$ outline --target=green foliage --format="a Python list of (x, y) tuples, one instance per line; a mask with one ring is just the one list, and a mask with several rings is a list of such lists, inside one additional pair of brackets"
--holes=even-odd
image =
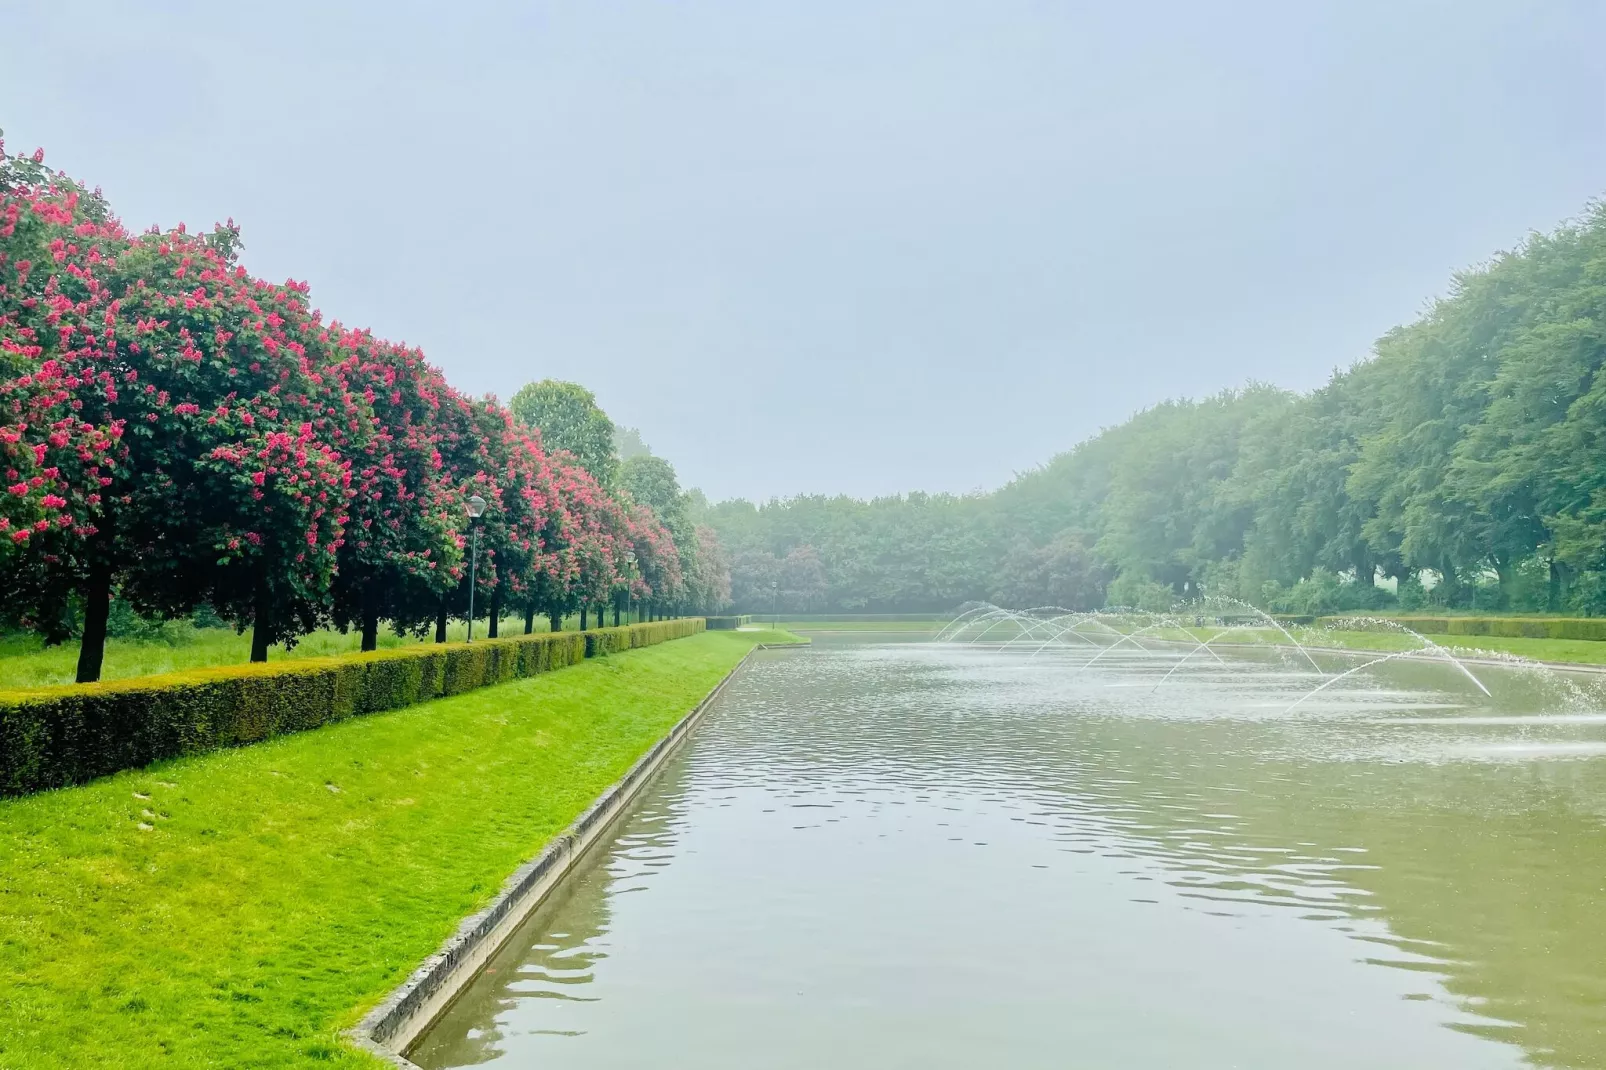
[(716, 529), (703, 521), (709, 511), (706, 499), (698, 490), (682, 491), (674, 468), (668, 461), (647, 453), (638, 453), (624, 460), (619, 469), (619, 484), (632, 500), (650, 511), (671, 535), (684, 587), (677, 603), (683, 608), (694, 612), (717, 613), (729, 606), (731, 595), (731, 577), (730, 566)]
[(1341, 576), (1325, 568), (1317, 567), (1307, 577), (1288, 587), (1283, 587), (1269, 580), (1259, 600), (1263, 606), (1279, 614), (1310, 615), (1372, 611), (1389, 608), (1395, 600), (1385, 589)]
[(604, 487), (612, 485), (618, 466), (618, 456), (615, 450), (615, 425), (597, 404), (592, 392), (575, 383), (548, 379), (524, 385), (514, 395), (509, 405), (515, 418), (526, 425), (540, 429), (543, 446), (549, 450), (566, 450)]
[(653, 644), (703, 631), (702, 618), (687, 618), (580, 632), (561, 632), (460, 644), (442, 644), (271, 665), (230, 666), (127, 681), (0, 693), (0, 795), (15, 795), (76, 783), (166, 758), (243, 745), (349, 718), (456, 694), (574, 664), (584, 658)]
[(1109, 587), (1108, 596), (1111, 605), (1131, 608), (1153, 613), (1163, 613), (1172, 609), (1177, 601), (1176, 593), (1171, 587), (1150, 580), (1136, 573), (1125, 573), (1117, 578)]
[(634, 457), (652, 455), (652, 451), (644, 442), (638, 429), (615, 425), (613, 438), (615, 452), (620, 461), (626, 461)]
[[(1256, 385), (1196, 401), (1166, 401), (1098, 434), (992, 494), (960, 498), (918, 495), (859, 502), (843, 498), (800, 498), (761, 505), (727, 501), (708, 512), (732, 558), (733, 603), (738, 611), (765, 612), (783, 560), (798, 547), (809, 547), (823, 565), (826, 611), (940, 609), (983, 598), (1026, 605), (1149, 604), (1205, 593), (1227, 595), (1303, 613), (1400, 607), (1606, 615), (1606, 205), (1595, 204), (1581, 218), (1455, 278), (1452, 292), (1414, 323), (1388, 332), (1373, 355), (1304, 397)], [(1378, 575), (1393, 580), (1397, 595), (1373, 583)]]
[(194, 640), (196, 627), (190, 620), (163, 620), (142, 616), (126, 599), (114, 598), (110, 604), (107, 625), (107, 635), (113, 638), (148, 643), (159, 643), (174, 647), (184, 645)]
[(677, 476), (673, 467), (667, 460), (648, 454), (631, 457), (619, 466), (619, 484), (636, 502), (649, 506), (673, 532), (676, 523), (684, 522), (685, 512)]

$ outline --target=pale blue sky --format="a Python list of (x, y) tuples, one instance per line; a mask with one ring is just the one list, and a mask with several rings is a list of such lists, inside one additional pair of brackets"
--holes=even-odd
[(1259, 379), (1307, 389), (1444, 290), (1451, 272), (1577, 212), (1606, 182), (1606, 6), (1592, 0), (1191, 3), (908, 2), (302, 3), (253, 4), (1, 1), (6, 42), (0, 70), (0, 120), (12, 151), (45, 145), (50, 162), (105, 189), (129, 225), (239, 221), (253, 272), (308, 280), (325, 313), (422, 346), (460, 388), (509, 396), (524, 380), (549, 376), (579, 380), (710, 496), (990, 488), (1146, 404)]

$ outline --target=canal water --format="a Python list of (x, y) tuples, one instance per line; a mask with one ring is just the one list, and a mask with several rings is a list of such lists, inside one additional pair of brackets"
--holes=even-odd
[(1091, 667), (1080, 654), (917, 643), (845, 642), (757, 655), (625, 820), (410, 1054), (422, 1067), (1033, 1067), (1347, 1070), (1606, 1066), (1606, 715), (1588, 693), (1551, 674), (1478, 667), (1492, 699), (1447, 665), (1387, 663), (1309, 696), (1320, 676), (1275, 652), (1191, 659), (1162, 683), (1176, 656), (1115, 650)]

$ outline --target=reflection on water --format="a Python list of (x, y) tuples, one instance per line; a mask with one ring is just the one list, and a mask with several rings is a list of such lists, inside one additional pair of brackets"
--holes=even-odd
[(1175, 661), (1112, 653), (1088, 670), (1074, 656), (1027, 657), (980, 647), (862, 643), (769, 654), (745, 672), (596, 858), (518, 936), (412, 1054), (422, 1066), (938, 1067), (1606, 1067), (1606, 834), (1606, 715), (1547, 677), (1488, 669), (1492, 701), (1440, 665), (1391, 662), (1293, 706), (1314, 677), (1272, 657), (1190, 663), (1156, 687)]

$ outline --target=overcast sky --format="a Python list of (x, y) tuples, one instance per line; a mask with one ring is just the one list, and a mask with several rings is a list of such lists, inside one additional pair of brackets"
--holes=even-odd
[(992, 488), (1152, 402), (1260, 380), (1309, 389), (1447, 288), (1450, 273), (1576, 213), (1606, 186), (1606, 5), (1594, 0), (1410, 0), (1238, 3), (869, 2), (273, 3), (5, 2), (0, 118), (11, 152), (44, 145), (49, 162), (104, 190), (129, 226), (240, 222), (254, 273), (307, 280), (325, 314), (422, 347), (461, 389), (507, 396), (531, 378), (576, 379), (712, 497)]

